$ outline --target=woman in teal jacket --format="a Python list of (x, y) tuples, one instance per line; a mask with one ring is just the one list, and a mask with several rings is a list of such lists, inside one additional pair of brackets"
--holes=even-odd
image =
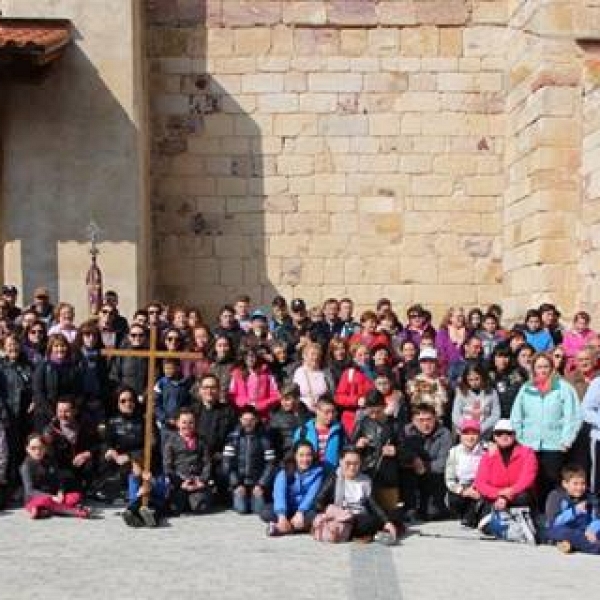
[(536, 452), (539, 465), (537, 479), (540, 506), (543, 507), (548, 494), (560, 480), (560, 472), (563, 466), (566, 453), (574, 442), (582, 422), (582, 417), (577, 393), (569, 383), (555, 373), (552, 357), (541, 352), (534, 357), (532, 363), (532, 379), (522, 386), (515, 400), (510, 417), (519, 442), (531, 448)]

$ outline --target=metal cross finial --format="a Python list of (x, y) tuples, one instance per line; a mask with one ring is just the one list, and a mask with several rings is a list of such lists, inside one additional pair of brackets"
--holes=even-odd
[(101, 230), (95, 221), (91, 220), (86, 229), (86, 233), (91, 245), (90, 252), (91, 256), (96, 256), (99, 252), (97, 246), (100, 236)]

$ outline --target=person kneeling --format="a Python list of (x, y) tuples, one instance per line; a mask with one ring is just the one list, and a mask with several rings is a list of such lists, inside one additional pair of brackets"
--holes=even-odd
[(567, 466), (562, 469), (562, 487), (551, 492), (546, 503), (547, 531), (547, 538), (555, 543), (560, 551), (567, 553), (578, 551), (590, 554), (600, 554), (600, 516), (598, 512), (598, 500), (587, 489), (585, 469), (579, 466)]
[(53, 515), (74, 516), (87, 519), (90, 515), (90, 509), (81, 505), (83, 495), (79, 492), (65, 492), (64, 482), (60, 477), (60, 472), (54, 460), (47, 456), (45, 443), (42, 436), (38, 434), (32, 434), (28, 439), (26, 448), (27, 456), (20, 469), (24, 489), (25, 509), (33, 519), (49, 517)]
[(320, 514), (316, 517), (312, 533), (316, 539), (323, 541), (342, 542), (353, 538), (365, 541), (375, 540), (388, 544), (396, 543), (397, 536), (396, 528), (387, 515), (372, 497), (372, 483), (370, 477), (361, 473), (361, 456), (356, 448), (346, 448), (342, 452), (339, 468), (328, 476), (317, 496), (316, 507)]
[(176, 419), (176, 432), (171, 432), (165, 439), (163, 461), (164, 474), (172, 487), (172, 508), (177, 515), (187, 512), (198, 513), (205, 513), (209, 511), (212, 505), (212, 491), (211, 487), (212, 473), (212, 464), (205, 443), (197, 437), (195, 422), (195, 416), (191, 409), (182, 407)]
[(323, 473), (322, 467), (315, 464), (315, 457), (313, 448), (310, 442), (305, 440), (295, 443), (293, 456), (289, 456), (284, 462), (284, 466), (278, 473), (275, 479), (273, 493), (273, 505), (267, 506), (261, 515), (262, 519), (268, 522), (267, 535), (274, 536), (305, 532), (309, 531), (315, 515), (315, 500), (322, 483)]

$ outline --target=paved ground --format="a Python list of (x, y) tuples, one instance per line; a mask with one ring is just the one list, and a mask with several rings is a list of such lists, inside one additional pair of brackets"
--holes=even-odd
[[(308, 537), (266, 539), (263, 526), (253, 517), (240, 518), (228, 512), (206, 517), (187, 517), (171, 521), (170, 527), (156, 530), (134, 530), (127, 528), (113, 510), (107, 510), (102, 520), (86, 521), (56, 518), (32, 523), (21, 511), (2, 513), (0, 520), (0, 599), (109, 599), (113, 600), (180, 598), (209, 600), (300, 599), (355, 600), (379, 599), (426, 600), (457, 596), (464, 600), (487, 598), (507, 600), (526, 594), (529, 600), (596, 596), (600, 583), (600, 564), (597, 557), (560, 555), (553, 547), (534, 548), (491, 541), (480, 541), (451, 522), (421, 526), (398, 547), (391, 549), (375, 545), (348, 544), (336, 546), (318, 544)], [(441, 538), (419, 536), (418, 530)]]

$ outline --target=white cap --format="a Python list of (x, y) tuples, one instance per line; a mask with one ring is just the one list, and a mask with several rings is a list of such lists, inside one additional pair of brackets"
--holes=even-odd
[(499, 419), (494, 426), (494, 432), (497, 431), (513, 432), (514, 434), (514, 428), (510, 420), (508, 419)]
[(421, 351), (419, 355), (419, 361), (428, 360), (433, 360), (433, 361), (437, 360), (437, 351), (433, 348), (426, 348), (422, 350)]

